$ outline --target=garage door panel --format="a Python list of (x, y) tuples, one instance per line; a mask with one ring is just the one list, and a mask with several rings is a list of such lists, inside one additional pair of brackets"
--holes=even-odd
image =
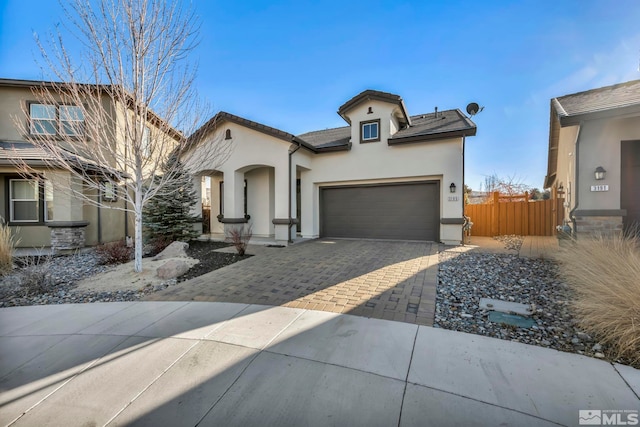
[(423, 240), (438, 240), (439, 226), (439, 188), (436, 182), (424, 183), (400, 184), (372, 186), (323, 188), (321, 192), (321, 215), (322, 235), (328, 237), (342, 237)]

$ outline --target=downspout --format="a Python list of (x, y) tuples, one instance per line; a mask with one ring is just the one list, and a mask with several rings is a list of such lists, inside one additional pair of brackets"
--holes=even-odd
[(576, 138), (575, 147), (575, 180), (574, 191), (575, 203), (573, 208), (569, 213), (569, 217), (573, 225), (573, 237), (576, 238), (577, 236), (577, 221), (573, 213), (578, 209), (579, 203), (579, 143), (582, 126), (582, 122), (580, 124)]
[(98, 195), (97, 216), (98, 238), (98, 244), (102, 244), (102, 237), (101, 218), (101, 214), (102, 196), (102, 192), (100, 188), (98, 188)]
[[(466, 222), (465, 213), (465, 144), (466, 136), (463, 132), (462, 147), (462, 208), (463, 218)], [(462, 235), (461, 243), (463, 247), (465, 243), (465, 236), (464, 223), (461, 231)]]
[(292, 172), (292, 157), (294, 153), (298, 151), (301, 147), (300, 143), (294, 141), (297, 145), (294, 150), (289, 150), (288, 165), (288, 186), (289, 190), (288, 199), (288, 243), (292, 243), (291, 229), (293, 224), (292, 213), (291, 215), (292, 205), (292, 180), (291, 176)]

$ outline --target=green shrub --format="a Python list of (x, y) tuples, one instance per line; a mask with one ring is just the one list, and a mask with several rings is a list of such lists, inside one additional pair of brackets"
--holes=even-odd
[(563, 249), (556, 258), (560, 263), (560, 273), (574, 291), (576, 298), (573, 304), (578, 321), (585, 330), (591, 332), (604, 344), (610, 348), (614, 358), (625, 358), (635, 365), (640, 364), (640, 248), (638, 239), (630, 236), (621, 236), (608, 238), (580, 239), (572, 245)]

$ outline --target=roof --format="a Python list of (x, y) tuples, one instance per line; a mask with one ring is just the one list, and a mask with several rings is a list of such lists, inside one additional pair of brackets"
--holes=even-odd
[(188, 139), (187, 145), (196, 144), (210, 132), (224, 122), (231, 122), (291, 143), (297, 143), (315, 152), (314, 147), (310, 145), (305, 141), (301, 140), (294, 135), (273, 127), (268, 126), (227, 112), (221, 111), (213, 117), (202, 126), (193, 134)]
[(396, 104), (398, 105), (407, 124), (411, 125), (411, 120), (408, 114), (402, 98), (398, 95), (386, 92), (378, 91), (369, 89), (362, 92), (349, 100), (339, 107), (338, 113), (348, 124), (350, 121), (346, 115), (347, 112), (364, 102), (371, 100), (376, 100)]
[[(574, 124), (578, 124), (577, 116), (583, 119), (585, 115), (591, 115), (599, 113), (613, 112), (612, 110), (618, 110), (630, 107), (640, 107), (640, 80), (636, 80), (627, 82), (567, 95), (552, 99), (552, 104), (563, 126)], [(618, 115), (618, 111), (613, 113)]]
[(472, 136), (476, 134), (477, 126), (458, 109), (453, 109), (434, 113), (411, 116), (411, 121), (412, 125), (397, 132), (389, 140), (390, 145), (428, 140), (454, 137), (465, 136)]
[(305, 141), (320, 151), (327, 151), (339, 149), (348, 149), (350, 145), (351, 133), (351, 129), (348, 125), (344, 127), (341, 127), (309, 132), (298, 135), (298, 138)]
[(579, 125), (581, 121), (623, 116), (629, 114), (640, 115), (640, 79), (626, 82), (553, 98), (550, 103), (550, 115), (547, 176), (545, 176), (544, 189), (552, 186), (556, 177), (557, 167), (558, 147), (561, 127)]
[[(278, 129), (222, 111), (218, 113), (188, 138), (188, 144), (196, 144), (210, 132), (226, 121), (238, 124), (288, 142), (297, 144), (315, 153), (347, 150), (351, 149), (351, 126), (347, 126), (307, 132), (296, 136)], [(402, 129), (388, 139), (388, 144), (391, 145), (476, 135), (476, 125), (458, 109), (433, 113), (411, 116), (407, 116), (407, 121), (410, 125)], [(382, 99), (399, 103), (406, 114), (406, 110), (399, 96), (383, 92), (367, 90), (348, 101), (340, 107), (339, 113), (346, 111), (366, 99)]]
[[(4, 141), (0, 141), (0, 165), (4, 166), (8, 165), (18, 167), (23, 163), (30, 167), (56, 167), (57, 160), (52, 154), (43, 148), (28, 142)], [(122, 177), (124, 175), (113, 170), (102, 167), (99, 164), (81, 156), (68, 152), (66, 157), (70, 164), (74, 163), (79, 169), (87, 171), (105, 172), (116, 177)]]

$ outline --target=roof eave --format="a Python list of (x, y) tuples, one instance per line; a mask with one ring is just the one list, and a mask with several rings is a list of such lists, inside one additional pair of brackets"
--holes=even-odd
[(388, 145), (398, 145), (410, 143), (448, 139), (461, 137), (474, 136), (476, 135), (477, 127), (472, 127), (459, 130), (435, 133), (418, 135), (396, 138), (388, 138)]
[(560, 122), (562, 127), (577, 125), (584, 121), (610, 118), (614, 117), (618, 118), (622, 118), (625, 116), (634, 116), (640, 114), (640, 104), (634, 104), (626, 106), (582, 113), (570, 115), (565, 113), (564, 115), (558, 114)]

